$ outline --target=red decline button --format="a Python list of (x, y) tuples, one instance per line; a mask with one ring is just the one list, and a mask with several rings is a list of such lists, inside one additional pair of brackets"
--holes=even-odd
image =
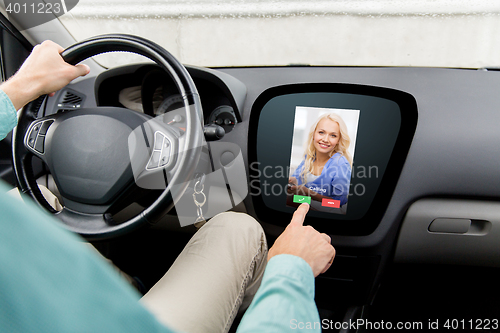
[(336, 208), (340, 208), (340, 200), (336, 200), (324, 198), (322, 200), (322, 206)]

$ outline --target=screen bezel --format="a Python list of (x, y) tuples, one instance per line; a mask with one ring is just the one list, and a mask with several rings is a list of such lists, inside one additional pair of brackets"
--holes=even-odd
[[(405, 161), (417, 126), (418, 114), (416, 101), (414, 97), (408, 93), (392, 89), (372, 86), (348, 84), (324, 83), (313, 83), (311, 84), (295, 84), (278, 86), (267, 89), (257, 98), (252, 107), (249, 124), (249, 139), (248, 143), (249, 165), (257, 161), (257, 137), (259, 120), (265, 105), (275, 97), (293, 94), (308, 93), (344, 93), (365, 96), (371, 96), (385, 99), (395, 102), (399, 108), (401, 119), (400, 129), (384, 173), (379, 184), (376, 194), (362, 218), (351, 220), (336, 219), (334, 224), (325, 217), (307, 217), (306, 222), (322, 232), (338, 235), (367, 235), (373, 232), (379, 224), (386, 210), (395, 188)], [(289, 223), (292, 214), (276, 210), (266, 206), (261, 196), (251, 196), (251, 200), (258, 219), (264, 222), (276, 225), (285, 226)], [(249, 174), (249, 179), (254, 184), (259, 184), (258, 172), (250, 167)]]

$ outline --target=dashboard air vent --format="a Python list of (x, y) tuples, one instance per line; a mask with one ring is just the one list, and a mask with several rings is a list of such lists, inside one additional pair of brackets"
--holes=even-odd
[(59, 100), (57, 106), (59, 108), (58, 112), (60, 112), (78, 109), (82, 106), (84, 99), (84, 95), (73, 90), (67, 89), (65, 89), (61, 94), (59, 98)]

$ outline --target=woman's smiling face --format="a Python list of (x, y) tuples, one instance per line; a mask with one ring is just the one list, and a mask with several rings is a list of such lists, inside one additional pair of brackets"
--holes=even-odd
[(339, 124), (327, 118), (320, 120), (317, 126), (313, 137), (314, 145), (317, 153), (329, 154), (333, 150), (337, 144), (340, 138), (340, 131)]

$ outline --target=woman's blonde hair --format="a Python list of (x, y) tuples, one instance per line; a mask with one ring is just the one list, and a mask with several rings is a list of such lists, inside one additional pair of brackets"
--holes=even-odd
[(308, 135), (308, 138), (306, 142), (305, 153), (305, 158), (304, 167), (300, 175), (303, 184), (305, 182), (305, 177), (308, 173), (312, 174), (313, 168), (313, 163), (316, 158), (316, 150), (314, 146), (314, 134), (320, 121), (327, 118), (339, 124), (340, 136), (338, 143), (334, 148), (329, 154), (331, 158), (335, 153), (339, 153), (346, 158), (350, 165), (352, 166), (352, 158), (348, 150), (351, 141), (349, 136), (347, 127), (344, 121), (341, 116), (335, 113), (328, 113), (319, 117), (312, 127)]

